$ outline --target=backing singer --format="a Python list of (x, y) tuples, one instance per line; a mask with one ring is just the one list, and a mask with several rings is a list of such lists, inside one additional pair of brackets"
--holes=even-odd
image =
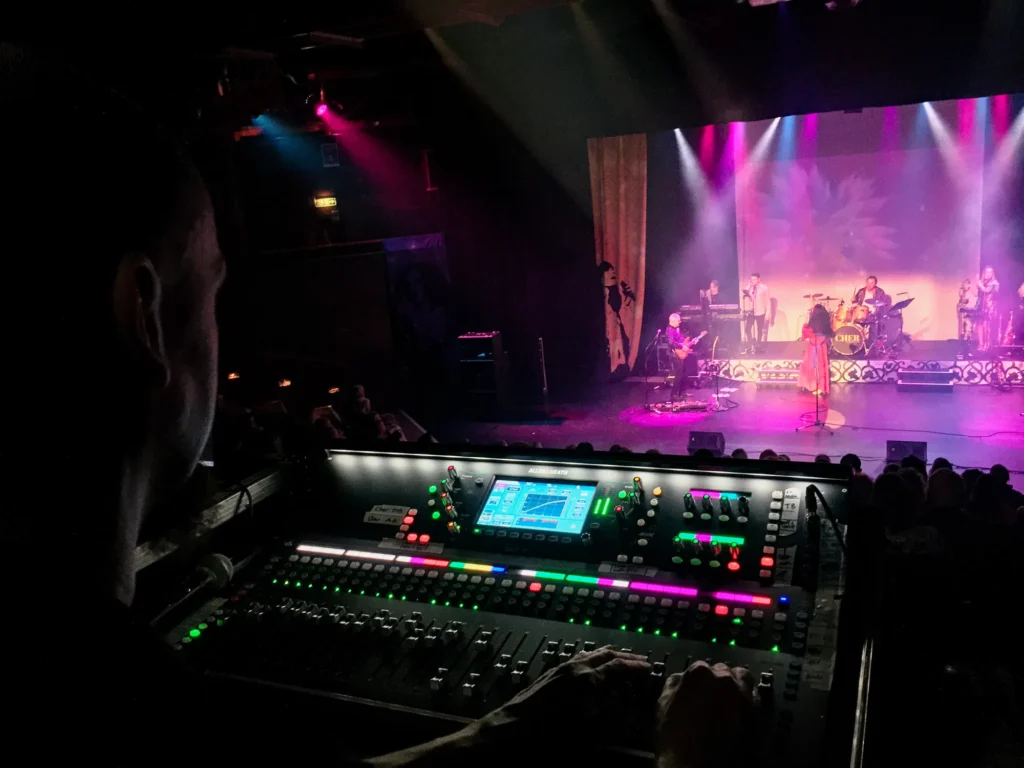
[(826, 308), (818, 303), (812, 310), (807, 324), (803, 326), (802, 337), (805, 342), (805, 349), (798, 375), (798, 386), (814, 394), (828, 395), (830, 390), (830, 366), (828, 352), (829, 339), (832, 333), (830, 316)]
[(979, 299), (977, 308), (978, 312), (975, 327), (978, 351), (983, 352), (988, 350), (992, 344), (993, 333), (998, 334), (999, 330), (996, 324), (997, 316), (997, 307), (996, 302), (1000, 286), (993, 267), (987, 265), (976, 284)]
[[(767, 285), (761, 282), (761, 275), (755, 271), (749, 278), (748, 288), (743, 291), (745, 314), (745, 332), (751, 354), (760, 351), (760, 340), (764, 338), (766, 314), (770, 306), (769, 290)], [(756, 324), (756, 335), (752, 334)]]

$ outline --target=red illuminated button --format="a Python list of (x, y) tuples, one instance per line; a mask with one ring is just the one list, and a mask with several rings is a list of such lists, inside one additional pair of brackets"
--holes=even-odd
[(723, 616), (728, 615), (729, 611), (728, 607), (724, 605), (716, 605), (714, 613), (719, 616)]
[(768, 568), (773, 567), (774, 563), (774, 557), (762, 557), (760, 562), (762, 567)]
[(419, 538), (420, 543), (424, 543), (424, 544), (429, 542), (431, 538), (429, 534), (422, 534)]
[(414, 533), (409, 533), (407, 536), (406, 540), (410, 542), (416, 542), (418, 538), (418, 534)]
[(730, 561), (727, 565), (728, 570), (732, 571), (736, 571), (740, 570), (740, 566), (739, 562), (734, 560), (735, 561)]
[(529, 585), (529, 591), (534, 592), (539, 592), (543, 586), (538, 582), (534, 582)]
[(410, 516), (407, 516), (403, 518), (403, 524), (407, 525), (411, 525), (414, 521), (414, 517)]

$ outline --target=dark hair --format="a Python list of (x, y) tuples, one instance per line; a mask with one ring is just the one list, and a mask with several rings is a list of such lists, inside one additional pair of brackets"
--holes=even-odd
[(737, 448), (731, 454), (733, 458), (742, 459), (747, 459), (748, 455), (746, 451), (741, 448)]
[(752, 272), (750, 276), (753, 277), (757, 277), (759, 280), (761, 276), (759, 272)]
[(809, 326), (814, 333), (819, 335), (830, 336), (832, 333), (831, 322), (831, 318), (826, 308), (820, 304), (816, 304), (812, 310), (808, 323)]
[(932, 462), (931, 474), (940, 469), (952, 469), (952, 465), (950, 461), (943, 457), (938, 457)]
[(693, 452), (692, 456), (695, 458), (701, 458), (703, 459), (714, 458), (714, 453), (710, 449), (704, 448), (700, 448)]
[(867, 280), (873, 280), (877, 283), (878, 282), (877, 277), (873, 275), (869, 275), (866, 279)]
[(760, 460), (773, 460), (777, 458), (777, 455), (775, 451), (771, 449), (766, 449), (762, 451), (759, 457)]
[(861, 460), (856, 454), (848, 453), (841, 458), (839, 463), (842, 465), (846, 465), (852, 467), (857, 472), (861, 471), (862, 465)]
[(818, 454), (813, 461), (816, 463), (831, 463), (831, 458), (826, 454)]
[(609, 271), (615, 270), (614, 265), (607, 261), (602, 261), (598, 266), (599, 274), (603, 274)]
[(910, 468), (918, 471), (923, 477), (927, 476), (927, 467), (924, 461), (913, 455), (908, 455), (901, 460), (901, 468)]

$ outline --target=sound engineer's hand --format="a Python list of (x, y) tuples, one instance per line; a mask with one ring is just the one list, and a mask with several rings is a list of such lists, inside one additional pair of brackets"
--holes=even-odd
[(649, 708), (651, 703), (650, 676), (651, 667), (643, 656), (615, 651), (609, 646), (581, 654), (539, 676), (537, 680), (498, 709), (451, 735), (417, 746), (371, 759), (369, 764), (384, 768), (495, 763), (504, 764), (533, 760), (542, 766), (564, 761), (564, 753), (571, 750), (578, 755), (581, 746), (599, 746), (603, 736), (615, 737), (621, 730), (606, 724), (620, 724), (624, 708)]
[(566, 726), (591, 726), (605, 716), (609, 716), (638, 704), (650, 705), (648, 682), (650, 678), (651, 666), (643, 656), (617, 651), (607, 646), (593, 651), (579, 654), (570, 660), (546, 672), (502, 707), (484, 718), (488, 726), (516, 724), (544, 727), (556, 722)]
[(718, 765), (747, 764), (742, 750), (758, 741), (753, 737), (755, 688), (754, 676), (748, 670), (719, 663), (711, 667), (699, 660), (683, 673), (671, 675), (667, 680), (658, 702), (658, 768), (705, 768)]

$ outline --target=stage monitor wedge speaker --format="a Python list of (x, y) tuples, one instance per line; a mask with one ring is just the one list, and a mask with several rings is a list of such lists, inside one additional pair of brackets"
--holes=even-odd
[(887, 444), (886, 458), (888, 463), (900, 463), (906, 456), (915, 456), (927, 464), (927, 442), (922, 442), (889, 440)]
[(692, 456), (697, 450), (706, 449), (711, 451), (715, 457), (723, 457), (725, 449), (725, 439), (723, 433), (719, 432), (707, 432), (693, 431), (689, 433), (688, 447), (688, 451)]

